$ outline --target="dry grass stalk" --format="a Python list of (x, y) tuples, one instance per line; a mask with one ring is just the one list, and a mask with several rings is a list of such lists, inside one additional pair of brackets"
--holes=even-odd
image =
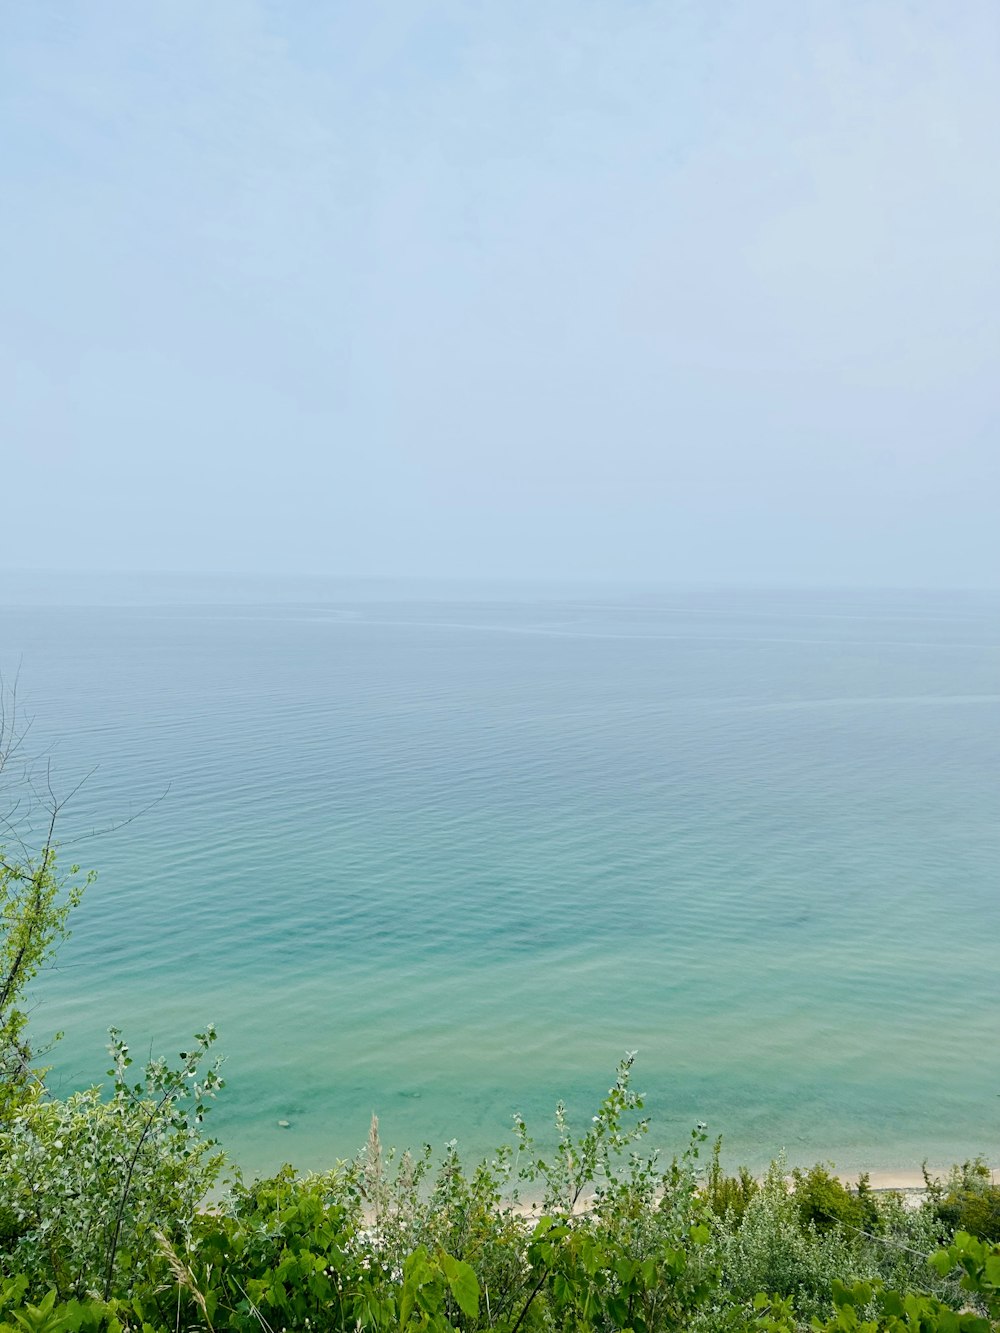
[(205, 1299), (198, 1286), (193, 1273), (180, 1257), (165, 1235), (158, 1230), (153, 1232), (159, 1248), (163, 1254), (174, 1276), (179, 1288), (186, 1290), (190, 1293), (201, 1312), (209, 1331), (214, 1329), (207, 1310)]

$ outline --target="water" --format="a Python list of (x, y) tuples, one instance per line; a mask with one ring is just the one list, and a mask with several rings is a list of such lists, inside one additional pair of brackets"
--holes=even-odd
[(638, 1049), (637, 1082), (649, 1095), (656, 1142), (675, 1149), (698, 1118), (725, 1136), (730, 1158), (759, 1165), (783, 1147), (792, 1160), (897, 1170), (1000, 1150), (997, 942), (1000, 938), (1000, 594), (615, 590), (402, 592), (394, 587), (285, 586), (274, 601), (243, 585), (139, 586), (98, 606), (50, 604), (9, 584), (1, 592), (0, 662), (8, 675), (19, 659), (38, 750), (52, 742), (54, 772), (63, 788), (97, 765), (63, 825), (72, 838), (155, 803), (118, 833), (74, 843), (72, 856), (101, 870), (67, 944), (36, 990), (35, 1032), (65, 1029), (51, 1081), (63, 1091), (101, 1078), (107, 1025), (123, 1026), (136, 1054), (178, 1051), (205, 1020), (218, 1024), (228, 1080), (213, 1127), (246, 1167), (321, 1166), (361, 1146), (374, 1109), (387, 1142), (413, 1146), (456, 1138), (470, 1155), (507, 1141), (514, 1109), (542, 1128), (560, 1094), (585, 1119), (625, 1050)]

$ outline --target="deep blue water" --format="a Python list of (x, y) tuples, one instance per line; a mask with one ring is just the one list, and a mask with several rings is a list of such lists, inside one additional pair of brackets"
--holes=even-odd
[(126, 593), (140, 605), (8, 605), (1, 610), (0, 662), (8, 678), (18, 663), (36, 751), (49, 747), (61, 788), (98, 766), (64, 816), (67, 841), (156, 802), (127, 827), (66, 850), (100, 872), (57, 963), (37, 987), (36, 1031), (63, 1029), (52, 1082), (66, 1089), (101, 1077), (106, 1026), (121, 1025), (137, 1053), (177, 1051), (205, 1020), (218, 1024), (228, 1080), (214, 1128), (247, 1166), (320, 1165), (357, 1150), (377, 1109), (384, 1140), (405, 1146), (454, 1138), (471, 1153), (505, 1142), (514, 1109), (543, 1125), (559, 1095), (586, 1117), (625, 1049), (638, 1049), (637, 1082), (649, 1095), (656, 1140), (672, 1150), (698, 1118), (723, 1135), (732, 1156), (758, 1165), (783, 1147), (793, 1160), (835, 1159), (842, 1167), (909, 1168), (980, 1152), (1000, 1158), (1000, 594), (616, 590), (418, 592), (312, 585), (263, 601), (259, 589), (225, 587), (226, 605), (195, 583)]

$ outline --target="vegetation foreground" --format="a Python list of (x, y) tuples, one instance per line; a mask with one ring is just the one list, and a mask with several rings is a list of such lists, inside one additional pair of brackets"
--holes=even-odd
[[(897, 1194), (847, 1188), (823, 1166), (791, 1173), (777, 1160), (762, 1181), (722, 1172), (717, 1145), (705, 1158), (702, 1125), (669, 1165), (640, 1152), (642, 1099), (631, 1089), (631, 1055), (584, 1132), (575, 1134), (559, 1106), (553, 1152), (540, 1151), (523, 1120), (516, 1119), (516, 1145), (467, 1170), (452, 1147), (441, 1158), (383, 1155), (376, 1122), (359, 1159), (301, 1178), (288, 1166), (270, 1179), (246, 1183), (201, 1130), (209, 1102), (222, 1085), (208, 1027), (174, 1065), (155, 1060), (137, 1077), (121, 1034), (112, 1029), (110, 1090), (91, 1089), (60, 1100), (49, 1094), (26, 1033), (25, 989), (60, 942), (84, 884), (75, 867), (65, 880), (55, 871), (55, 802), (39, 849), (14, 836), (14, 853), (0, 852), (0, 1333), (180, 1333), (181, 1328), (248, 1333), (328, 1330), (498, 1330), (502, 1333), (651, 1333), (655, 1330), (787, 1333), (797, 1329), (984, 1333), (1000, 1328), (1000, 1194), (983, 1162), (968, 1163), (929, 1187), (916, 1207)], [(521, 1189), (542, 1202), (535, 1212), (518, 1205)], [(0, 774), (14, 751), (0, 743)]]

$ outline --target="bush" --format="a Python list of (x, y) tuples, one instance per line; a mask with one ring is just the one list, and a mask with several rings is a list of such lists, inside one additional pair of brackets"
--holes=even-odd
[(712, 1159), (705, 1183), (704, 1196), (707, 1207), (718, 1219), (728, 1218), (737, 1223), (742, 1219), (751, 1200), (758, 1191), (758, 1184), (746, 1166), (740, 1167), (736, 1176), (726, 1176), (721, 1167), (721, 1136), (713, 1144)]
[[(792, 1298), (798, 1317), (826, 1319), (831, 1311), (831, 1283), (834, 1277), (845, 1283), (878, 1282), (887, 1289), (928, 1291), (949, 1307), (962, 1303), (956, 1278), (937, 1274), (928, 1267), (928, 1257), (940, 1241), (940, 1226), (930, 1204), (911, 1210), (898, 1194), (877, 1195), (866, 1189), (853, 1192), (833, 1179), (825, 1166), (787, 1174), (783, 1159), (778, 1158), (747, 1203), (741, 1217), (733, 1209), (712, 1218), (726, 1304), (735, 1303), (750, 1312), (755, 1295), (764, 1291), (779, 1299)], [(860, 1220), (867, 1223), (862, 1230), (855, 1224)]]
[(796, 1168), (791, 1174), (795, 1201), (803, 1226), (813, 1226), (822, 1234), (839, 1226), (854, 1231), (876, 1232), (881, 1224), (871, 1191), (867, 1174), (861, 1177), (857, 1190), (851, 1191), (825, 1166), (818, 1164), (805, 1171)]
[(992, 1171), (981, 1157), (952, 1168), (946, 1182), (932, 1180), (924, 1170), (925, 1181), (935, 1206), (935, 1212), (946, 1234), (951, 1234), (961, 1230), (977, 1238), (996, 1241), (1000, 1240), (1000, 1185), (994, 1184)]
[(201, 1077), (198, 1070), (215, 1036), (208, 1028), (175, 1071), (161, 1061), (150, 1062), (141, 1081), (128, 1084), (129, 1050), (113, 1033), (114, 1093), (106, 1103), (96, 1087), (62, 1101), (38, 1097), (25, 1104), (0, 1135), (0, 1158), (4, 1164), (5, 1210), (9, 1219), (5, 1250), (0, 1255), (0, 1272), (25, 1274), (33, 1292), (52, 1287), (62, 1300), (94, 1292), (105, 1298), (131, 1290), (154, 1267), (160, 1246), (158, 1231), (175, 1243), (189, 1234), (198, 1210), (218, 1174), (223, 1159), (197, 1129), (206, 1111), (204, 1100), (222, 1085), (214, 1065)]

